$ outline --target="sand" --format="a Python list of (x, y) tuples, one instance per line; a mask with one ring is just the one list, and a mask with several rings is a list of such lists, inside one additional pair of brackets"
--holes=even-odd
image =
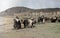
[[(0, 38), (60, 38), (60, 32), (57, 27), (59, 27), (60, 29), (59, 25), (60, 27), (60, 23), (51, 23), (39, 24), (41, 23), (33, 25), (36, 27), (32, 28), (27, 28), (16, 30), (13, 29), (13, 21), (12, 23), (10, 18), (7, 19), (5, 19), (5, 23), (0, 27), (2, 27), (1, 30), (3, 31), (0, 31)], [(9, 21), (9, 19), (10, 19), (10, 20)]]
[[(60, 31), (59, 33), (55, 33), (56, 31), (56, 29), (53, 29), (53, 26), (56, 24), (54, 23), (55, 24), (48, 23), (46, 24), (38, 24), (34, 26), (36, 27), (32, 28), (28, 28), (17, 30), (10, 29), (12, 30), (4, 33), (4, 38), (60, 38)], [(50, 24), (52, 25), (49, 25)]]

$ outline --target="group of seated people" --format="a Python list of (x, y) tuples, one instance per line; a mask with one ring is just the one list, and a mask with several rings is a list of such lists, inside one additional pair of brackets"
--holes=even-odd
[(33, 19), (28, 18), (30, 19), (26, 18), (23, 20), (19, 19), (19, 17), (17, 15), (16, 18), (14, 20), (14, 27), (13, 25), (14, 29), (21, 29), (22, 23), (24, 26), (24, 28), (28, 27), (32, 27), (30, 28), (34, 27), (34, 24), (38, 23), (42, 22), (40, 23), (44, 23), (49, 20), (51, 20), (49, 21), (53, 23), (56, 22), (58, 19), (58, 22), (60, 22), (60, 18), (59, 18), (55, 16), (50, 18), (44, 17), (44, 15), (42, 15), (42, 16), (37, 18), (37, 21)]
[(43, 14), (42, 16), (38, 18), (38, 22), (40, 22), (44, 23), (48, 21), (52, 23), (59, 22), (60, 22), (60, 17), (55, 16), (49, 17), (45, 17)]
[(33, 24), (34, 24), (32, 20), (34, 19), (30, 19), (26, 18), (23, 20), (19, 19), (19, 17), (17, 15), (16, 18), (14, 20), (14, 26), (13, 24), (14, 29), (21, 29), (23, 23), (25, 29), (27, 27), (32, 27), (30, 28), (34, 27)]

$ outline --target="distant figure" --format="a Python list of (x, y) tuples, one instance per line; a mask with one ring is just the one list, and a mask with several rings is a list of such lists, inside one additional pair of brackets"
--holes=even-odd
[(35, 18), (30, 19), (34, 22), (31, 24), (36, 24), (37, 22)]
[(45, 19), (43, 14), (42, 16), (38, 18), (38, 22), (45, 23)]
[(57, 21), (60, 22), (60, 17), (58, 17)]
[(16, 16), (16, 18), (14, 20), (14, 29), (20, 29), (21, 27), (21, 23), (18, 16)]
[(27, 26), (32, 28), (33, 26), (33, 21), (30, 19), (28, 19), (29, 25)]
[(43, 14), (42, 17), (42, 23), (45, 23), (45, 18)]
[(45, 17), (45, 22), (49, 22), (50, 20), (50, 18), (49, 17)]
[(57, 21), (57, 17), (55, 16), (51, 18), (51, 22), (53, 23)]
[(41, 20), (40, 21), (41, 17), (38, 17), (38, 23), (42, 21)]
[(27, 27), (29, 23), (27, 17), (25, 20), (24, 18), (23, 25), (24, 23), (24, 28), (26, 28)]

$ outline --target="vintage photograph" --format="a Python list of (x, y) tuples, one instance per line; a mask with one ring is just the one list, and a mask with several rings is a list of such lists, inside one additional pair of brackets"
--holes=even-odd
[(60, 38), (60, 0), (0, 0), (0, 38)]

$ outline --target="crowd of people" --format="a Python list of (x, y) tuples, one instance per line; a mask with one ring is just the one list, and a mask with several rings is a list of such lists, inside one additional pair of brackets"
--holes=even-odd
[(21, 29), (23, 23), (24, 27), (24, 28), (28, 28), (26, 27), (33, 28), (34, 26), (34, 24), (39, 23), (44, 23), (49, 20), (51, 20), (49, 21), (53, 23), (56, 22), (58, 19), (58, 22), (60, 22), (60, 18), (59, 18), (55, 16), (50, 18), (44, 17), (44, 15), (42, 15), (42, 16), (37, 18), (37, 20), (36, 20), (33, 18), (26, 18), (22, 20), (23, 19), (20, 19), (17, 15), (15, 19), (14, 17), (14, 26), (13, 24), (14, 29)]
[(30, 28), (34, 27), (33, 24), (34, 24), (32, 20), (34, 19), (30, 19), (26, 18), (23, 20), (18, 18), (20, 17), (16, 16), (16, 18), (14, 20), (14, 27), (13, 25), (14, 29), (21, 29), (23, 23), (24, 27), (25, 28), (30, 27)]

